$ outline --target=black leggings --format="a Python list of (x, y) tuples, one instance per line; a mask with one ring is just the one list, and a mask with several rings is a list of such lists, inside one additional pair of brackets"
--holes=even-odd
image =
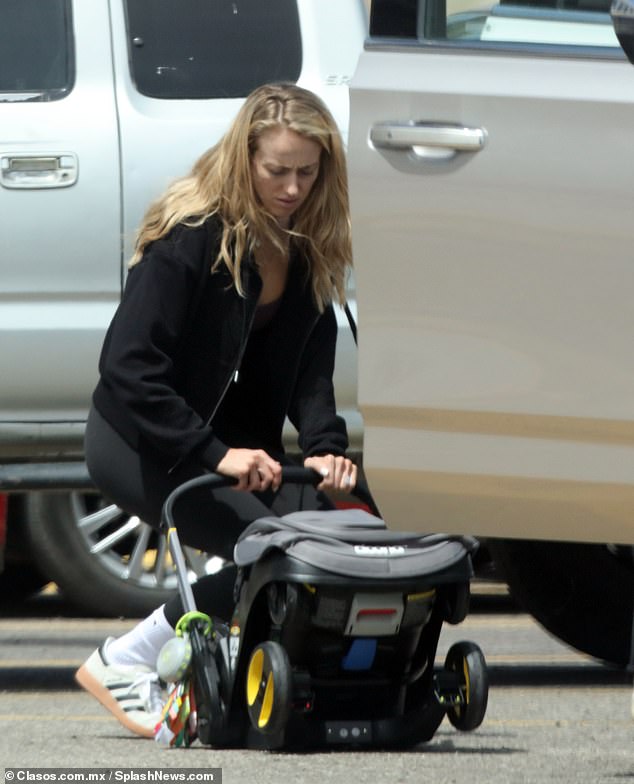
[[(187, 480), (205, 472), (189, 464), (169, 473), (173, 461), (162, 460), (149, 448), (133, 449), (93, 407), (90, 412), (86, 428), (85, 451), (88, 470), (97, 487), (111, 501), (131, 515), (136, 515), (158, 530), (164, 501), (172, 490)], [(327, 497), (310, 486), (288, 484), (276, 492), (254, 493), (240, 492), (227, 488), (213, 491), (204, 487), (195, 489), (178, 500), (174, 509), (175, 523), (182, 543), (217, 555), (230, 562), (233, 557), (233, 547), (239, 535), (251, 521), (272, 514), (282, 515), (303, 509), (327, 509), (333, 507)], [(233, 589), (236, 573), (235, 566), (229, 565), (216, 574), (202, 577), (192, 586), (197, 607), (203, 612), (229, 620), (233, 609)], [(180, 597), (176, 596), (165, 604), (165, 615), (173, 627), (183, 613)]]

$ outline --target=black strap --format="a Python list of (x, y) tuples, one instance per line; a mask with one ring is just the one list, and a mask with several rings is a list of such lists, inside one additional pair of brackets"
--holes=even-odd
[(344, 309), (351, 331), (355, 344), (358, 345), (357, 340), (357, 327), (356, 322), (347, 302), (344, 305)]

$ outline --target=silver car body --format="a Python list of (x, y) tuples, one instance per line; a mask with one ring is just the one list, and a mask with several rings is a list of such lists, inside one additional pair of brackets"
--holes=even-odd
[[(445, 0), (418, 5), (417, 29), (390, 31), (390, 2), (375, 2), (373, 27), (351, 86), (350, 170), (360, 335), (359, 402), (364, 421), (364, 465), (382, 513), (394, 528), (472, 533), (481, 536), (634, 543), (634, 363), (632, 359), (634, 270), (634, 70), (618, 47), (607, 12), (499, 6)], [(446, 29), (425, 21), (430, 9), (448, 16)], [(415, 1), (396, 5), (416, 12)]]
[[(104, 333), (119, 301), (136, 229), (147, 206), (173, 179), (186, 173), (202, 152), (217, 142), (251, 88), (265, 81), (291, 80), (322, 96), (346, 137), (348, 122), (348, 86), (368, 27), (364, 0), (217, 0), (46, 0), (5, 0), (0, 28), (0, 423), (0, 490), (9, 489), (7, 560), (2, 577), (14, 596), (55, 580), (66, 599), (91, 612), (141, 617), (168, 598), (177, 584), (164, 538), (90, 489), (81, 463), (83, 434)], [(356, 351), (343, 311), (335, 380), (339, 409), (346, 418), (355, 452), (361, 447), (361, 422), (356, 405)], [(187, 551), (192, 577), (218, 565), (207, 554)], [(288, 451), (298, 451), (296, 434), (289, 424), (285, 435)]]
[[(185, 173), (201, 153), (216, 142), (236, 112), (243, 98), (168, 100), (143, 95), (137, 88), (130, 69), (133, 31), (127, 32), (123, 0), (74, 0), (70, 3), (75, 77), (70, 91), (59, 100), (34, 100), (34, 94), (14, 92), (0, 93), (0, 365), (2, 376), (0, 399), (0, 461), (62, 457), (80, 453), (84, 424), (91, 393), (97, 378), (97, 361), (103, 336), (118, 302), (136, 228), (148, 204), (174, 178)], [(368, 23), (362, 0), (297, 0), (301, 37), (301, 71), (297, 82), (323, 96), (345, 134), (348, 123), (348, 81), (354, 69)], [(360, 420), (356, 410), (356, 361), (349, 331), (341, 339), (336, 381), (341, 409), (348, 418), (355, 443), (360, 443)], [(233, 14), (241, 13), (243, 5), (233, 3)], [(33, 31), (37, 33), (38, 15), (34, 16)]]

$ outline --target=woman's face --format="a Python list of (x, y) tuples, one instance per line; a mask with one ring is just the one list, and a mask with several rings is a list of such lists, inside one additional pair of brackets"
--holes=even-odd
[(264, 209), (274, 216), (282, 227), (288, 228), (293, 215), (309, 195), (319, 173), (321, 146), (315, 141), (285, 127), (281, 126), (266, 131), (261, 134), (251, 160), (251, 170), (255, 191)]

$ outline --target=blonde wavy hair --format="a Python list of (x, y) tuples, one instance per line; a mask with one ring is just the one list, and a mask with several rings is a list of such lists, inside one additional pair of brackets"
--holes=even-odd
[[(138, 262), (149, 243), (164, 236), (178, 223), (198, 227), (212, 215), (219, 215), (223, 228), (218, 256), (210, 262), (213, 270), (223, 263), (230, 271), (237, 291), (242, 295), (241, 268), (245, 255), (253, 251), (257, 242), (268, 239), (283, 252), (287, 239), (298, 247), (308, 261), (313, 298), (320, 311), (333, 300), (344, 304), (346, 277), (352, 258), (346, 163), (342, 140), (335, 121), (324, 103), (314, 93), (289, 83), (261, 85), (248, 96), (228, 131), (217, 144), (200, 157), (188, 175), (175, 181), (159, 199), (150, 206), (139, 230), (130, 267)], [(266, 130), (284, 126), (318, 143), (322, 149), (318, 176), (308, 197), (294, 215), (290, 230), (282, 230), (274, 217), (264, 210), (255, 193), (251, 173), (251, 158), (257, 147), (259, 138)]]

